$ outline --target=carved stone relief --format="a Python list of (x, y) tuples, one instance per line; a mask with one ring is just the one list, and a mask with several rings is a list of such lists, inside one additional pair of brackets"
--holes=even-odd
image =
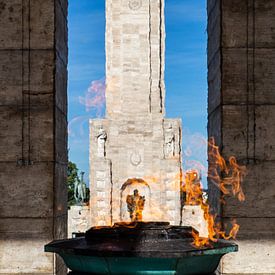
[(142, 4), (142, 0), (130, 0), (129, 3), (129, 8), (133, 10), (137, 10), (141, 8)]
[(105, 130), (101, 127), (98, 132), (97, 137), (97, 143), (98, 147), (97, 154), (98, 152), (98, 157), (105, 157), (106, 153), (106, 146), (105, 146), (107, 138), (107, 134)]
[(140, 152), (136, 152), (136, 151), (132, 153), (130, 157), (130, 161), (132, 165), (137, 166), (141, 163), (141, 157), (139, 153)]
[(171, 124), (170, 123), (168, 127), (165, 131), (165, 136), (164, 141), (165, 139), (164, 150), (165, 158), (171, 158), (175, 156), (175, 136), (173, 128)]

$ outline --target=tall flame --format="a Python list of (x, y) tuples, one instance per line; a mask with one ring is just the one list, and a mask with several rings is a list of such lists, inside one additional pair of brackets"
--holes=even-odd
[[(227, 162), (221, 155), (218, 147), (215, 143), (214, 139), (210, 138), (208, 143), (209, 161), (209, 167), (208, 178), (220, 189), (222, 196), (222, 203), (225, 203), (224, 196), (231, 195), (235, 197), (240, 201), (244, 201), (245, 197), (241, 185), (243, 179), (246, 174), (246, 167), (238, 165), (235, 157), (230, 157)], [(208, 226), (208, 238), (201, 238), (197, 232), (193, 230), (192, 234), (194, 239), (193, 244), (198, 247), (210, 244), (210, 241), (215, 242), (220, 238), (226, 239), (235, 238), (239, 230), (239, 226), (234, 219), (232, 222), (232, 226), (228, 234), (226, 230), (222, 230), (221, 224), (216, 222), (216, 215), (210, 214), (210, 207), (207, 202), (203, 200), (203, 190), (200, 182), (196, 184), (194, 182), (197, 176), (197, 172), (194, 170), (185, 177), (185, 181), (183, 186), (183, 190), (186, 194), (186, 205), (200, 205), (204, 212), (204, 218), (207, 222)]]

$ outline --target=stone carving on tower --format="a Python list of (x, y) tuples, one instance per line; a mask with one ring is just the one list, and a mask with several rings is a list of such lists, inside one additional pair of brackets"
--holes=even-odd
[(165, 135), (165, 157), (168, 158), (173, 158), (175, 154), (175, 135), (173, 131), (172, 125), (170, 123), (167, 130), (166, 128)]
[(100, 128), (97, 136), (97, 142), (98, 148), (97, 153), (98, 151), (98, 157), (105, 157), (106, 152), (105, 145), (107, 137), (106, 131), (102, 128)]
[(181, 214), (180, 190), (181, 166), (181, 119), (165, 119), (164, 51), (165, 47), (164, 0), (106, 0), (106, 37), (105, 41), (106, 55), (106, 118), (90, 120), (90, 191), (91, 225), (108, 225), (122, 221), (131, 222), (129, 200), (138, 189), (138, 196), (145, 197), (146, 201), (143, 206), (142, 215), (142, 221), (168, 221), (173, 224), (180, 224)]
[(133, 195), (127, 195), (127, 199), (126, 200), (128, 211), (130, 215), (131, 221), (142, 221), (142, 213), (144, 208), (145, 202), (145, 196), (140, 196), (139, 193), (138, 189), (135, 189)]

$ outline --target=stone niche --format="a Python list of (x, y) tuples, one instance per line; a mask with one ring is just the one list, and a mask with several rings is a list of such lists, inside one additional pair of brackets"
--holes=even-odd
[(152, 215), (151, 210), (151, 191), (150, 187), (148, 183), (141, 179), (133, 178), (135, 179), (129, 179), (121, 186), (120, 193), (120, 217), (121, 221), (131, 222), (129, 221), (131, 221), (127, 207), (127, 196), (134, 194), (134, 190), (138, 190), (140, 196), (143, 196), (145, 199), (145, 205), (143, 213), (143, 217), (145, 217), (144, 221), (146, 221), (145, 219), (147, 218), (149, 222), (149, 217), (153, 216)]

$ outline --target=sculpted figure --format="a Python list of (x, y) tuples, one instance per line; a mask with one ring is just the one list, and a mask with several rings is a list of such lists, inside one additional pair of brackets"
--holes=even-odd
[(201, 183), (201, 177), (200, 172), (195, 169), (193, 169), (186, 172), (185, 181), (184, 191), (185, 193), (185, 203), (188, 205), (199, 205), (203, 200), (203, 191)]
[(78, 204), (83, 204), (85, 202), (86, 196), (86, 185), (84, 181), (84, 172), (81, 172), (81, 178), (80, 182), (78, 179), (76, 183), (75, 182), (74, 192), (74, 196), (77, 203)]
[(126, 199), (128, 211), (130, 215), (131, 221), (142, 221), (142, 212), (144, 208), (145, 200), (145, 196), (140, 196), (138, 191), (136, 188), (133, 195), (128, 195)]
[(102, 128), (100, 128), (97, 136), (98, 148), (98, 157), (105, 157), (106, 153), (106, 149), (105, 146), (107, 138), (107, 134), (105, 130)]
[(165, 156), (166, 158), (170, 158), (174, 156), (175, 154), (175, 137), (171, 123), (166, 131), (165, 136)]

